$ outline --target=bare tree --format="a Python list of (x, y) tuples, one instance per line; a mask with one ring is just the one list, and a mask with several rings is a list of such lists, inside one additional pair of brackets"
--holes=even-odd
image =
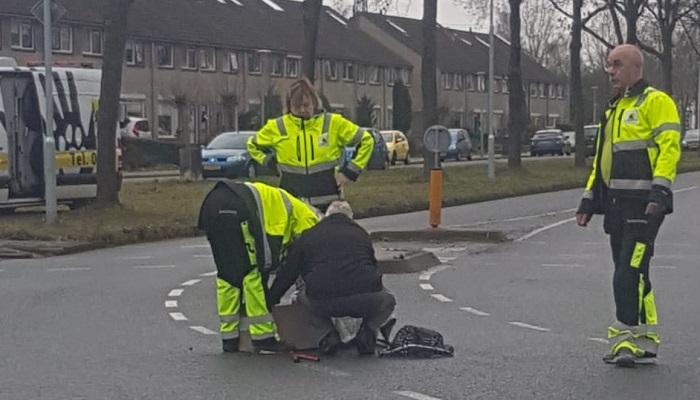
[(313, 83), (315, 79), (315, 71), (316, 47), (320, 16), (322, 5), (322, 0), (304, 0), (302, 7), (303, 11), (304, 41), (303, 46), (302, 63), (304, 76)]
[[(437, 0), (424, 0), (423, 7), (422, 34), (423, 38), (421, 82), (422, 88), (422, 100), (423, 106), (422, 117), (423, 127), (422, 131), (424, 132), (431, 126), (437, 122), (437, 85), (436, 70), (437, 66), (436, 35)], [(428, 176), (430, 168), (430, 155), (424, 148), (423, 152), (424, 158), (424, 176)]]
[(510, 12), (510, 23), (509, 28), (510, 34), (509, 79), (510, 90), (508, 99), (509, 103), (508, 126), (509, 135), (508, 154), (508, 166), (512, 169), (521, 167), (521, 141), (522, 133), (526, 131), (529, 119), (526, 114), (525, 97), (523, 90), (522, 80), (521, 53), (521, 26), (520, 7), (523, 0), (509, 0)]
[(98, 207), (109, 207), (115, 205), (119, 202), (118, 179), (116, 168), (116, 129), (118, 121), (118, 117), (122, 78), (122, 69), (124, 60), (128, 15), (132, 1), (110, 0), (105, 11), (105, 45), (103, 59), (98, 118), (97, 201)]

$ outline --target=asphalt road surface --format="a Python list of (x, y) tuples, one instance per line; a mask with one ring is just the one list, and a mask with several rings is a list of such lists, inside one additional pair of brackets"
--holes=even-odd
[[(577, 228), (571, 219), (580, 195), (579, 190), (536, 195), (444, 209), (443, 220), (451, 226), (505, 229), (515, 241), (476, 253), (442, 243), (426, 243), (446, 264), (425, 273), (385, 276), (385, 284), (397, 295), (399, 324), (414, 324), (439, 330), (456, 350), (454, 358), (427, 360), (382, 359), (356, 356), (352, 350), (316, 363), (294, 363), (287, 357), (221, 353), (217, 330), (213, 261), (206, 241), (202, 238), (135, 245), (47, 259), (0, 261), (0, 399), (420, 399), (697, 399), (700, 388), (700, 333), (699, 238), (700, 173), (681, 175), (676, 184), (676, 212), (667, 219), (659, 236), (652, 274), (662, 327), (662, 345), (658, 365), (629, 369), (608, 366), (600, 360), (607, 349), (604, 330), (613, 319), (611, 285), (612, 269), (607, 241), (597, 217), (588, 229)], [(426, 226), (425, 212), (363, 220), (367, 229), (416, 228)]]

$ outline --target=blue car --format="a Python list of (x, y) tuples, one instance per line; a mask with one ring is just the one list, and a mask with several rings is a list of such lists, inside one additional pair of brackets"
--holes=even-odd
[(562, 134), (562, 131), (558, 129), (550, 129), (548, 130), (541, 130), (536, 132), (531, 139), (530, 148), (531, 157), (547, 154), (556, 155), (564, 155), (564, 150), (565, 140)]
[[(388, 168), (389, 160), (386, 143), (378, 130), (374, 128), (363, 128), (370, 132), (374, 140), (374, 148), (367, 166), (367, 169), (374, 169), (383, 170)], [(356, 149), (355, 147), (346, 147), (341, 157), (340, 164), (342, 166), (352, 159), (355, 153)]]
[(261, 173), (263, 168), (258, 165), (250, 156), (247, 150), (246, 145), (249, 138), (256, 133), (252, 131), (245, 131), (243, 132), (225, 132), (218, 135), (203, 149), (201, 154), (202, 160), (203, 177), (222, 177), (229, 178), (246, 177), (251, 179), (257, 176)]

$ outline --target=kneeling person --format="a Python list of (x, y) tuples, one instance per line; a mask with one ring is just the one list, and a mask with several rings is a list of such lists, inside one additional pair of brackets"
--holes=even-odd
[[(224, 352), (238, 352), (240, 325), (244, 314), (249, 326), (249, 332), (256, 352), (280, 350), (276, 337), (276, 328), (266, 301), (266, 291), (269, 271), (277, 267), (284, 248), (304, 231), (315, 225), (318, 219), (311, 208), (285, 191), (260, 183), (238, 183), (230, 181), (223, 181), (218, 183), (206, 197), (201, 207), (198, 227), (205, 231), (211, 247), (217, 269), (217, 304)], [(241, 303), (245, 303), (245, 313), (241, 312)]]
[[(310, 310), (320, 325), (331, 326), (331, 318), (347, 317), (362, 318), (363, 322), (356, 339), (359, 354), (374, 354), (378, 330), (388, 319), (395, 307), (395, 297), (383, 287), (382, 274), (378, 267), (371, 240), (367, 232), (352, 219), (352, 211), (348, 203), (343, 201), (334, 201), (329, 206), (325, 218), (315, 226), (304, 233), (292, 246), (285, 265), (281, 267), (270, 291), (270, 304), (277, 304), (299, 275), (303, 278), (305, 290), (299, 297), (300, 302)], [(323, 352), (331, 353), (334, 345), (339, 343), (337, 331), (333, 330), (324, 340), (328, 346), (321, 346)]]

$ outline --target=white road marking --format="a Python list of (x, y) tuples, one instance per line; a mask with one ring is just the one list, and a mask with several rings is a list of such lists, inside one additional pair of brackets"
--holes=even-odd
[(696, 189), (699, 187), (697, 186), (693, 186), (689, 187), (675, 190), (672, 192), (679, 193), (680, 193)]
[(183, 293), (184, 289), (174, 289), (169, 292), (168, 297), (178, 297)]
[(428, 252), (439, 252), (445, 249), (444, 247), (425, 247), (421, 250)]
[(217, 273), (217, 271), (213, 271), (211, 272), (205, 273), (198, 275), (201, 277), (215, 276)]
[(420, 285), (419, 285), (422, 290), (430, 291), (434, 290), (434, 287), (430, 284), (421, 283)]
[(667, 269), (674, 270), (678, 268), (675, 266), (669, 265), (667, 266), (652, 266), (652, 268), (657, 269)]
[(306, 368), (317, 372), (326, 373), (336, 377), (347, 377), (351, 374), (337, 369), (324, 366), (318, 364), (304, 363), (303, 362), (296, 365)]
[(218, 333), (205, 327), (201, 326), (190, 326), (190, 329), (206, 335), (215, 335)]
[(448, 302), (452, 302), (453, 300), (441, 294), (431, 294), (431, 298), (432, 297), (441, 302), (447, 303)]
[(180, 247), (184, 249), (199, 248), (208, 248), (210, 247), (209, 244), (200, 244), (196, 245), (181, 245)]
[(169, 313), (170, 317), (174, 320), (179, 321), (183, 320), (187, 320), (187, 318), (183, 313), (177, 312), (171, 312), (173, 313)]
[(165, 307), (168, 308), (177, 308), (178, 306), (178, 302), (175, 300), (169, 300), (165, 301)]
[(449, 257), (439, 256), (437, 257), (440, 262), (444, 264), (447, 263), (448, 263), (456, 259), (458, 257)]
[(512, 222), (530, 219), (543, 217), (548, 216), (552, 216), (563, 213), (568, 213), (573, 212), (577, 210), (577, 208), (572, 208), (568, 209), (555, 211), (532, 215), (516, 217), (498, 220), (482, 221), (471, 224), (467, 224), (462, 226), (473, 226), (482, 225), (500, 222)]
[(395, 391), (392, 393), (402, 396), (417, 400), (441, 400), (441, 399), (416, 392), (410, 391)]
[(460, 307), (459, 309), (478, 316), (487, 316), (491, 315), (489, 313), (478, 310), (471, 307)]
[(462, 252), (468, 249), (466, 248), (468, 247), (450, 247), (445, 249), (446, 251), (455, 252)]
[(201, 259), (208, 258), (206, 259), (210, 258), (213, 258), (213, 255), (209, 254), (210, 255), (192, 255), (193, 258), (203, 258)]
[(550, 331), (550, 329), (538, 326), (525, 323), (516, 321), (512, 321), (507, 323), (509, 323), (509, 324), (520, 327), (524, 328), (538, 331), (542, 332), (546, 332)]
[(127, 260), (146, 260), (153, 259), (153, 256), (125, 256), (127, 257), (123, 257), (120, 259)]
[(524, 241), (540, 233), (559, 226), (576, 220), (575, 216), (567, 219), (551, 224), (545, 226), (537, 229), (519, 238), (515, 239), (515, 242), (519, 242)]
[(555, 267), (574, 268), (581, 268), (585, 266), (586, 265), (580, 264), (541, 264), (542, 267)]
[(194, 279), (181, 283), (181, 286), (191, 286), (195, 284), (200, 282), (202, 280), (198, 279)]
[(433, 274), (443, 271), (447, 269), (452, 268), (452, 266), (448, 265), (440, 265), (433, 267), (422, 273), (419, 277), (420, 280), (430, 280)]
[(137, 265), (132, 267), (132, 268), (137, 269), (169, 269), (176, 268), (176, 266), (174, 265)]
[(65, 267), (63, 268), (48, 268), (47, 271), (54, 272), (74, 271), (86, 271), (92, 269), (88, 267)]
[(586, 339), (593, 342), (595, 342), (605, 344), (609, 344), (609, 342), (608, 340), (603, 338), (590, 337)]

